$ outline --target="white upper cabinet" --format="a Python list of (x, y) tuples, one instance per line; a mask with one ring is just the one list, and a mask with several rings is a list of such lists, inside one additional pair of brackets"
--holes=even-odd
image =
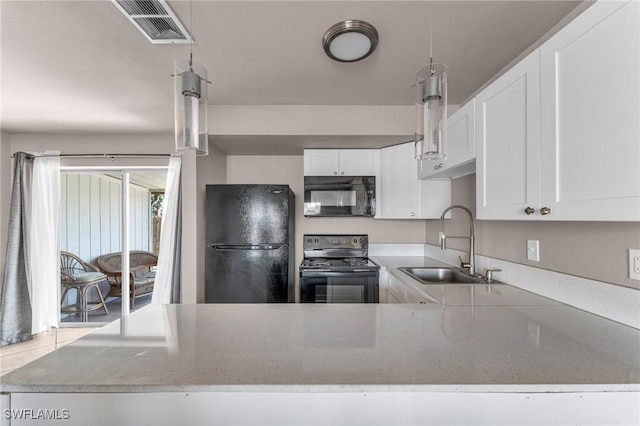
[(584, 12), (541, 47), (541, 106), (542, 116), (541, 182), (542, 186), (541, 206), (550, 209), (546, 220), (640, 221), (640, 2), (599, 1)]
[(508, 71), (476, 96), (476, 135), (477, 139), (476, 164), (477, 173), (476, 178), (477, 219), (539, 219), (538, 211), (540, 203), (539, 157), (540, 153), (540, 105), (539, 52), (535, 51)]
[(504, 74), (476, 97), (477, 177), (477, 218), (484, 219), (606, 221), (640, 221), (640, 4), (636, 1), (598, 1), (566, 26), (533, 53)]
[(456, 178), (475, 173), (476, 144), (475, 135), (475, 98), (461, 107), (447, 119), (447, 136), (446, 159), (433, 161), (427, 160), (422, 160), (419, 169), (419, 179), (434, 178)]
[(418, 162), (415, 158), (414, 144), (411, 142), (380, 149), (380, 168), (379, 193), (377, 197), (378, 208), (376, 218), (389, 219), (416, 219), (439, 218), (443, 210), (450, 205), (450, 180), (418, 181)]
[(379, 150), (375, 149), (304, 149), (304, 176), (371, 176), (376, 175), (377, 164), (379, 156)]

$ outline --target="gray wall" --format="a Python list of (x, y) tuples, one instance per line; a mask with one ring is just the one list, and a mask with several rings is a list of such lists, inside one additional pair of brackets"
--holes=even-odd
[(206, 240), (205, 235), (206, 230), (205, 221), (205, 185), (210, 184), (222, 184), (226, 183), (227, 168), (227, 158), (225, 154), (210, 145), (208, 157), (197, 157), (197, 207), (198, 211), (197, 224), (197, 245), (198, 249), (197, 254), (197, 262), (198, 266), (197, 277), (197, 299), (198, 303), (204, 303), (205, 298), (204, 271), (204, 249)]
[(11, 171), (11, 146), (10, 135), (6, 132), (0, 130), (0, 277), (4, 277), (4, 264), (7, 240), (8, 221), (9, 211), (10, 195), (12, 182)]
[[(483, 255), (509, 261), (633, 288), (640, 288), (640, 281), (628, 279), (628, 248), (640, 249), (640, 224), (623, 222), (597, 222), (487, 221), (476, 221), (476, 252)], [(452, 204), (461, 204), (469, 208), (475, 213), (476, 196), (475, 185), (475, 174), (452, 181)], [(468, 221), (465, 214), (456, 210), (452, 220), (446, 222), (446, 229), (449, 234), (468, 235)], [(440, 229), (440, 221), (428, 220), (426, 226), (425, 240), (429, 244), (438, 245), (438, 233)], [(540, 240), (540, 263), (526, 260), (526, 240)], [(448, 247), (467, 251), (467, 243), (463, 240), (449, 240)]]
[(227, 156), (227, 171), (226, 182), (232, 184), (254, 184), (258, 183), (273, 184), (288, 184), (296, 195), (296, 230), (295, 234), (296, 252), (296, 278), (298, 274), (297, 269), (302, 260), (302, 235), (306, 233), (361, 233), (368, 234), (370, 238), (370, 243), (376, 244), (383, 243), (424, 243), (425, 227), (425, 220), (377, 220), (369, 218), (304, 218), (303, 213), (303, 156)]

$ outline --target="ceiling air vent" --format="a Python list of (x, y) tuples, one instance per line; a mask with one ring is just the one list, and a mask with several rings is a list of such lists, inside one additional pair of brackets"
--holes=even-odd
[(152, 44), (179, 44), (191, 42), (191, 36), (170, 8), (165, 0), (111, 0), (118, 8), (145, 36)]

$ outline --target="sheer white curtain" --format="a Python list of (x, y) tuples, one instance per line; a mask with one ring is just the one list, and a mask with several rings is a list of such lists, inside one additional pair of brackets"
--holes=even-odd
[(32, 308), (32, 333), (36, 334), (59, 325), (59, 297), (60, 293), (59, 276), (59, 238), (60, 216), (60, 157), (36, 157), (34, 161), (31, 200), (31, 223), (28, 230), (30, 241), (29, 245), (31, 277), (30, 297)]
[(167, 181), (162, 208), (162, 221), (158, 260), (156, 277), (152, 297), (152, 303), (159, 304), (179, 303), (180, 281), (180, 266), (181, 238), (180, 191), (181, 157), (170, 157), (167, 175)]

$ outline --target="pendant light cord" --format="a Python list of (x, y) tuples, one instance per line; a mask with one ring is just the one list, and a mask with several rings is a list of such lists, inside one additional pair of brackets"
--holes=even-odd
[(193, 33), (192, 12), (192, 5), (193, 1), (191, 0), (190, 1), (190, 32), (191, 30), (190, 37), (190, 55), (189, 66), (190, 70), (193, 70), (192, 64), (193, 50)]
[(433, 28), (432, 17), (430, 17), (430, 65), (433, 61), (432, 62), (433, 57)]
[(435, 73), (435, 69), (433, 66), (433, 23), (432, 16), (430, 16), (430, 62), (429, 60), (430, 68), (430, 73), (432, 77)]

